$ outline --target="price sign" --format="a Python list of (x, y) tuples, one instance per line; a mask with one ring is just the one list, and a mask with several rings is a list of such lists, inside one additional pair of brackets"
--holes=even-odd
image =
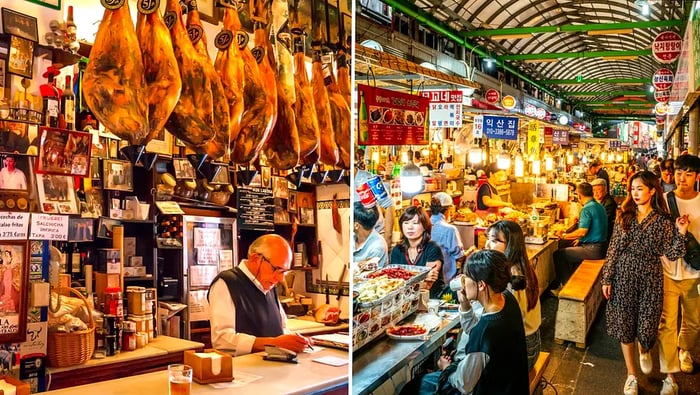
[(38, 240), (49, 240), (68, 241), (68, 231), (69, 217), (65, 215), (37, 214), (32, 214), (31, 219), (31, 223), (29, 239)]
[(0, 212), (0, 240), (26, 240), (28, 235), (30, 214), (29, 213), (15, 212)]
[(673, 83), (674, 79), (674, 73), (670, 70), (666, 68), (661, 68), (654, 73), (652, 82), (656, 90), (666, 90), (670, 89)]
[(656, 36), (652, 44), (652, 52), (655, 59), (662, 63), (672, 63), (680, 56), (682, 47), (682, 38), (678, 33), (671, 31), (665, 31)]

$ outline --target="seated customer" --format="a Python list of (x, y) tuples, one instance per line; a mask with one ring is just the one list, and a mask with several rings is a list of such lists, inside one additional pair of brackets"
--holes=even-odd
[[(525, 334), (519, 307), (513, 295), (506, 288), (511, 281), (510, 264), (502, 252), (490, 250), (481, 250), (469, 256), (463, 270), (465, 274), (462, 278), (463, 289), (458, 292), (462, 329), (469, 336), (462, 361), (450, 362), (442, 357), (438, 362), (438, 366), (442, 371), (436, 393), (443, 394), (529, 394), (529, 383)], [(470, 301), (478, 301), (483, 308), (481, 318), (477, 319), (472, 309)]]
[(432, 196), (431, 203), (431, 220), (432, 226), (431, 239), (439, 245), (444, 255), (443, 272), (444, 281), (447, 283), (457, 274), (457, 261), (465, 256), (464, 247), (459, 232), (455, 226), (449, 223), (454, 204), (451, 196), (444, 192), (438, 192)]
[(353, 263), (360, 264), (367, 261), (372, 258), (378, 258), (378, 266), (381, 267), (385, 266), (387, 262), (387, 255), (388, 251), (386, 242), (374, 228), (379, 216), (377, 207), (365, 208), (361, 202), (357, 201), (354, 204), (354, 224), (353, 232), (354, 240)]
[(290, 333), (286, 328), (286, 315), (277, 297), (275, 285), (284, 280), (284, 273), (290, 269), (293, 255), (288, 242), (279, 235), (268, 234), (260, 237), (251, 244), (248, 250), (248, 259), (244, 260), (236, 267), (219, 273), (212, 283), (207, 297), (210, 305), (210, 317), (212, 346), (217, 349), (228, 352), (236, 356), (262, 351), (266, 345), (274, 345), (300, 353), (311, 343), (309, 339), (299, 335)]
[(607, 246), (611, 238), (617, 213), (617, 204), (614, 199), (609, 193), (606, 181), (600, 177), (591, 182), (594, 199), (603, 206), (605, 210), (607, 219), (607, 227), (606, 246), (605, 251), (607, 251)]
[(556, 277), (553, 286), (557, 287), (551, 292), (556, 296), (583, 260), (603, 259), (605, 255), (605, 247), (608, 232), (607, 215), (604, 207), (593, 198), (593, 190), (591, 184), (584, 182), (577, 186), (577, 191), (582, 208), (579, 214), (579, 220), (578, 229), (570, 233), (561, 233), (559, 248), (553, 255), (555, 265)]

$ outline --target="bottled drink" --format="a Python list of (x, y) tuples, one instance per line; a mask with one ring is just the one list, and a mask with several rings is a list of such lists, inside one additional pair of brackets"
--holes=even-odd
[(71, 272), (73, 276), (75, 276), (81, 273), (81, 264), (82, 258), (80, 249), (77, 243), (73, 243), (73, 247), (71, 255)]
[(61, 98), (61, 114), (63, 115), (66, 125), (66, 129), (71, 130), (75, 130), (75, 96), (72, 89), (71, 80), (71, 76), (66, 76), (66, 84), (63, 91)]
[(69, 43), (73, 42), (77, 40), (77, 27), (74, 21), (73, 10), (73, 6), (68, 6), (68, 9), (66, 25), (66, 41)]
[(359, 132), (359, 144), (366, 144), (369, 136), (368, 123), (368, 115), (367, 108), (363, 91), (360, 94), (359, 122), (358, 128)]
[(49, 67), (43, 76), (47, 78), (49, 82), (40, 86), (40, 92), (42, 96), (44, 120), (44, 126), (52, 127), (54, 128), (58, 127), (58, 119), (60, 111), (59, 104), (59, 98), (61, 94), (55, 83), (55, 76), (57, 72), (53, 67)]

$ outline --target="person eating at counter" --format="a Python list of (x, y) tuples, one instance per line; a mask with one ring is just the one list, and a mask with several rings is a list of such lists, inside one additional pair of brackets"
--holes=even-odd
[(498, 168), (496, 163), (492, 163), (486, 170), (486, 174), (488, 177), (487, 182), (480, 185), (477, 191), (476, 206), (475, 212), (479, 217), (483, 219), (489, 214), (497, 214), (500, 207), (513, 207), (512, 203), (501, 200), (500, 196), (498, 194), (495, 184), (504, 178), (504, 171)]
[(390, 256), (390, 264), (425, 266), (432, 268), (423, 283), (426, 289), (430, 289), (430, 298), (439, 298), (445, 287), (441, 272), (442, 265), (444, 260), (443, 254), (438, 244), (431, 240), (431, 223), (426, 213), (421, 207), (409, 206), (404, 211), (399, 220), (402, 236), (400, 241), (392, 250)]
[(379, 216), (377, 207), (366, 208), (360, 201), (354, 202), (353, 217), (354, 224), (353, 227), (354, 249), (353, 254), (353, 263), (361, 267), (373, 258), (377, 260), (377, 266), (381, 268), (385, 266), (387, 262), (388, 248), (386, 242), (382, 237), (374, 228)]
[(267, 234), (256, 239), (248, 248), (248, 259), (243, 260), (239, 266), (219, 273), (212, 282), (207, 296), (210, 306), (210, 316), (212, 347), (236, 356), (263, 351), (266, 345), (273, 345), (300, 353), (312, 344), (312, 340), (297, 334), (292, 334), (286, 327), (286, 315), (280, 303), (274, 285), (284, 280), (284, 274), (290, 270), (293, 254), (288, 242), (279, 235)]
[(607, 182), (601, 178), (597, 178), (591, 182), (593, 190), (593, 195), (596, 201), (600, 203), (604, 207), (607, 218), (607, 235), (604, 252), (607, 252), (607, 246), (612, 236), (615, 220), (617, 216), (617, 204), (608, 191)]

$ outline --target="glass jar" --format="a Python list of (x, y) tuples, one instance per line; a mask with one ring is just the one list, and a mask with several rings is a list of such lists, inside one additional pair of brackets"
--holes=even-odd
[(233, 191), (233, 187), (229, 184), (230, 185), (223, 185), (219, 187), (210, 194), (209, 201), (214, 204), (222, 206), (227, 204)]
[(209, 184), (206, 179), (200, 179), (199, 181), (199, 185), (197, 191), (197, 199), (203, 201), (208, 201), (212, 192), (214, 191), (214, 187)]
[(169, 173), (163, 173), (160, 177), (161, 183), (158, 184), (156, 188), (156, 200), (160, 201), (163, 200), (170, 200), (172, 196), (175, 191), (176, 181), (174, 177)]
[(137, 348), (136, 337), (136, 332), (131, 329), (122, 329), (122, 342), (121, 351), (133, 351)]
[(196, 185), (195, 181), (191, 180), (179, 180), (175, 186), (175, 195), (185, 198), (193, 198), (195, 193)]
[(9, 118), (10, 114), (10, 108), (9, 104), (6, 100), (2, 99), (0, 99), (0, 119), (5, 119)]

